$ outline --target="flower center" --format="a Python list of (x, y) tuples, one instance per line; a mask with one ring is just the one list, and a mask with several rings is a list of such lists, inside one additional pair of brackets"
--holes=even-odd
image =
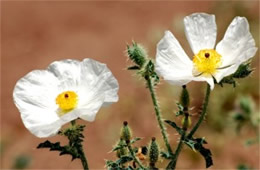
[(215, 73), (221, 64), (221, 58), (223, 57), (214, 50), (212, 49), (206, 49), (204, 50), (200, 50), (198, 54), (194, 56), (193, 61), (195, 68), (194, 66), (193, 74), (194, 76), (198, 76), (203, 74), (206, 75), (211, 75)]
[(65, 112), (69, 111), (73, 109), (77, 106), (78, 99), (78, 95), (73, 91), (66, 91), (64, 92), (63, 92), (56, 97), (56, 104), (60, 106), (58, 107), (62, 110), (61, 111)]

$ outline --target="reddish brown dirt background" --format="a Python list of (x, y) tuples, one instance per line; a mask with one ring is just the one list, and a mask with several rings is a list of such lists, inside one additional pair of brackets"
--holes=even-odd
[[(46, 149), (39, 150), (35, 147), (46, 139), (38, 139), (26, 130), (20, 118), (19, 112), (13, 104), (12, 93), (16, 81), (29, 72), (35, 69), (44, 69), (53, 61), (69, 58), (81, 60), (85, 58), (91, 58), (107, 64), (119, 82), (120, 86), (119, 94), (120, 100), (108, 108), (102, 108), (93, 123), (83, 122), (86, 126), (84, 147), (91, 169), (104, 169), (105, 159), (115, 159), (112, 153), (108, 153), (118, 138), (118, 133), (123, 120), (127, 120), (134, 131), (134, 135), (144, 138), (141, 144), (147, 143), (153, 135), (160, 140), (160, 145), (164, 148), (156, 121), (150, 97), (143, 82), (132, 72), (125, 70), (130, 63), (125, 55), (126, 44), (134, 40), (143, 44), (147, 47), (151, 56), (155, 55), (156, 44), (163, 35), (164, 30), (169, 29), (176, 35), (185, 49), (190, 54), (190, 49), (184, 35), (182, 18), (194, 12), (206, 12), (216, 14), (217, 24), (220, 29), (218, 39), (222, 38), (224, 31), (232, 19), (236, 15), (235, 8), (240, 5), (248, 11), (247, 15), (255, 20), (256, 30), (253, 34), (258, 46), (259, 40), (259, 1), (232, 2), (224, 1), (144, 1), (140, 2), (134, 1), (117, 2), (71, 1), (58, 1), (54, 2), (48, 1), (35, 2), (31, 1), (1, 1), (1, 169), (8, 169), (12, 168), (15, 158), (20, 155), (30, 156), (31, 161), (27, 168), (36, 169), (81, 169), (80, 161), (71, 162), (69, 156), (59, 157), (57, 152), (50, 152)], [(212, 149), (214, 165), (211, 169), (235, 169), (239, 163), (246, 163), (255, 168), (259, 169), (259, 145), (244, 148), (243, 141), (252, 135), (251, 131), (244, 131), (239, 137), (229, 130), (217, 132), (207, 127), (207, 120), (199, 131), (198, 136), (206, 136), (209, 143), (208, 147)], [(177, 109), (174, 104), (178, 97), (181, 88), (169, 86), (163, 80), (158, 89), (158, 93), (164, 113), (164, 117), (174, 119), (170, 113)], [(202, 157), (185, 147), (177, 165), (178, 169), (204, 169), (204, 164)], [(193, 105), (201, 104), (202, 94), (200, 83), (190, 83)], [(259, 103), (258, 65), (259, 59), (258, 52), (253, 63), (257, 71), (250, 79), (257, 88), (255, 92), (248, 91)], [(174, 146), (178, 137), (172, 129), (168, 128), (169, 133), (171, 133), (171, 142)], [(65, 139), (60, 137), (53, 137), (48, 139), (54, 142), (61, 140), (65, 144)], [(237, 90), (230, 90), (236, 95)]]

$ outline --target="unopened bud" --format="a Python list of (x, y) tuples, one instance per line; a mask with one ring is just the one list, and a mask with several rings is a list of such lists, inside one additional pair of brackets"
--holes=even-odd
[(147, 61), (147, 53), (145, 49), (139, 44), (138, 45), (135, 41), (134, 43), (133, 41), (132, 46), (127, 46), (127, 52), (130, 59), (135, 63), (142, 68)]
[(184, 108), (188, 108), (190, 100), (189, 102), (189, 93), (187, 89), (186, 90), (186, 85), (181, 86), (183, 87), (182, 92), (180, 98), (180, 102), (181, 104)]
[(153, 166), (154, 167), (156, 162), (158, 161), (159, 157), (159, 149), (158, 145), (156, 141), (156, 139), (157, 138), (153, 137), (151, 142), (150, 145), (149, 150), (149, 154), (150, 166)]
[(125, 140), (126, 143), (129, 144), (132, 137), (131, 129), (129, 128), (128, 123), (127, 121), (124, 121), (123, 126), (121, 129), (120, 138), (124, 140)]

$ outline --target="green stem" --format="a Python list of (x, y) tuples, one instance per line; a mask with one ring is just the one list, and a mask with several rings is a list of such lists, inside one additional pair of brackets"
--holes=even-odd
[(183, 144), (184, 138), (185, 140), (186, 131), (184, 131), (181, 136), (181, 138), (176, 149), (173, 160), (170, 162), (166, 169), (169, 170), (174, 170), (176, 166), (179, 154), (180, 154)]
[(188, 119), (189, 117), (188, 108), (186, 108), (185, 111), (186, 112), (185, 115), (182, 129), (183, 131), (181, 135), (181, 137), (177, 147), (175, 151), (174, 156), (172, 160), (168, 165), (166, 169), (169, 170), (174, 170), (176, 166), (179, 154), (180, 154), (183, 144), (183, 143), (185, 139), (187, 129)]
[[(84, 152), (83, 147), (81, 143), (80, 142), (78, 147), (73, 146), (75, 147), (75, 148), (78, 152), (79, 153), (81, 162), (84, 169), (85, 170), (89, 170), (88, 165), (88, 163)], [(71, 122), (71, 126), (76, 126), (76, 120), (72, 120)]]
[(198, 121), (196, 124), (187, 136), (187, 138), (191, 138), (197, 130), (204, 119), (204, 117), (205, 117), (208, 104), (210, 95), (210, 86), (208, 83), (207, 86), (205, 98), (204, 100), (202, 112)]
[(87, 158), (86, 160), (85, 154), (82, 146), (80, 149), (79, 147), (80, 158), (82, 165), (84, 169), (85, 170), (89, 170), (88, 165)]
[(131, 146), (132, 145), (128, 143), (127, 146), (130, 153), (135, 162), (138, 164), (141, 169), (145, 169), (145, 168), (139, 160), (140, 159), (136, 158), (135, 154)]
[(163, 137), (163, 139), (167, 148), (169, 153), (172, 154), (172, 150), (169, 143), (166, 130), (165, 129), (161, 116), (161, 114), (158, 103), (156, 97), (153, 84), (152, 83), (150, 76), (147, 76), (146, 78), (149, 90), (151, 94), (152, 99), (155, 111), (157, 120)]

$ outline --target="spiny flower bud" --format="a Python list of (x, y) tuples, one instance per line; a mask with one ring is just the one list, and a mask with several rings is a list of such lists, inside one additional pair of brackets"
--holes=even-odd
[(187, 88), (186, 90), (186, 85), (181, 86), (183, 87), (182, 92), (180, 97), (180, 101), (181, 105), (185, 108), (188, 108), (190, 100), (189, 102), (189, 94)]
[(123, 122), (123, 127), (121, 129), (120, 138), (124, 140), (125, 140), (126, 144), (129, 144), (132, 137), (132, 133), (130, 127), (129, 129), (128, 122), (126, 121)]
[(147, 53), (145, 49), (139, 44), (138, 45), (135, 41), (134, 43), (133, 41), (132, 46), (127, 46), (127, 51), (129, 58), (141, 68), (142, 68), (147, 61)]
[(158, 145), (156, 141), (156, 139), (157, 138), (153, 137), (151, 142), (150, 145), (149, 150), (149, 154), (150, 166), (153, 167), (154, 167), (156, 162), (158, 161), (159, 157), (159, 149)]
[(125, 146), (126, 143), (125, 142), (123, 139), (120, 139), (118, 142), (117, 146), (121, 148), (117, 150), (116, 154), (118, 158), (119, 158), (127, 154), (127, 150)]

